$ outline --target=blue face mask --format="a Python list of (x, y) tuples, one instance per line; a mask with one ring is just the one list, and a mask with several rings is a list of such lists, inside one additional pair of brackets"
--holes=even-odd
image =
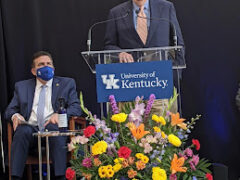
[(45, 81), (47, 81), (53, 78), (54, 74), (54, 70), (53, 68), (48, 66), (44, 66), (44, 67), (37, 69), (37, 71), (36, 76), (40, 78)]

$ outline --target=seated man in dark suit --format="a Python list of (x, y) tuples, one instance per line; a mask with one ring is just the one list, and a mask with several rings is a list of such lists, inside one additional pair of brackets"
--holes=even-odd
[[(58, 115), (57, 113), (59, 106), (58, 98), (64, 98), (66, 103), (67, 116), (81, 116), (81, 109), (79, 104), (79, 100), (77, 95), (75, 81), (70, 78), (54, 76), (54, 67), (52, 57), (48, 52), (41, 51), (34, 54), (31, 72), (36, 78), (18, 82), (15, 85), (14, 96), (6, 110), (5, 114), (5, 118), (13, 122), (13, 127), (15, 132), (13, 137), (13, 141), (11, 149), (11, 172), (12, 179), (21, 179), (23, 173), (26, 160), (31, 148), (35, 145), (37, 140), (32, 135), (33, 133), (46, 129), (49, 131), (58, 131)], [(66, 161), (66, 156), (67, 152), (66, 145), (66, 137), (49, 137), (50, 157), (53, 162), (53, 165), (56, 179), (65, 179)]]

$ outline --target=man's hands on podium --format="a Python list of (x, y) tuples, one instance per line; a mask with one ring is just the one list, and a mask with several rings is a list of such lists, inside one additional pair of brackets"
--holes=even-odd
[(134, 60), (131, 54), (125, 52), (121, 52), (119, 55), (119, 59), (120, 63), (129, 63), (134, 62)]

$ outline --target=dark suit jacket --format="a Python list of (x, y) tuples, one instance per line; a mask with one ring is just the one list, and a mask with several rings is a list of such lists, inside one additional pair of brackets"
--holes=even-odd
[[(125, 16), (127, 17), (113, 21), (109, 21), (106, 28), (105, 40), (105, 49), (109, 50), (126, 49), (139, 48), (160, 47), (169, 46), (173, 45), (173, 36), (170, 24), (169, 22), (173, 23), (176, 29), (178, 40), (178, 45), (184, 46), (184, 42), (182, 36), (179, 24), (177, 20), (176, 15), (175, 9), (172, 3), (164, 0), (149, 0), (150, 10), (150, 17), (151, 19), (146, 45), (144, 45), (139, 36), (134, 26), (132, 8), (133, 10), (132, 0), (130, 0), (119, 5), (110, 10), (109, 19), (114, 19)], [(184, 56), (184, 50), (180, 52), (178, 59), (179, 61), (183, 60)], [(159, 20), (164, 18), (169, 21), (163, 20)], [(125, 15), (128, 14), (128, 16)]]
[[(15, 86), (14, 96), (6, 110), (5, 114), (5, 118), (9, 120), (11, 119), (12, 115), (16, 113), (20, 113), (25, 119), (27, 122), (29, 119), (31, 114), (36, 83), (36, 78), (22, 81), (16, 83)], [(79, 103), (79, 99), (77, 95), (75, 82), (73, 79), (64, 77), (59, 77), (55, 76), (53, 79), (52, 90), (52, 97), (51, 99), (54, 112), (57, 112), (59, 105), (58, 98), (62, 97), (65, 99), (67, 107), (67, 112), (68, 116), (80, 116), (81, 114), (81, 109)]]

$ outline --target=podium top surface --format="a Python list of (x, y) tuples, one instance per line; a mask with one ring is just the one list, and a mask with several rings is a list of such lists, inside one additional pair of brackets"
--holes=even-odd
[(183, 51), (184, 51), (183, 47), (181, 46), (167, 46), (165, 47), (155, 47), (147, 48), (125, 49), (112, 50), (94, 51), (87, 51), (81, 52), (82, 56), (92, 72), (92, 73), (96, 73), (95, 68), (96, 70), (96, 64), (104, 64), (119, 63), (119, 55), (121, 52), (125, 52), (131, 54), (135, 62), (159, 61), (170, 60), (171, 60), (173, 65), (173, 69), (185, 69), (186, 65)]

